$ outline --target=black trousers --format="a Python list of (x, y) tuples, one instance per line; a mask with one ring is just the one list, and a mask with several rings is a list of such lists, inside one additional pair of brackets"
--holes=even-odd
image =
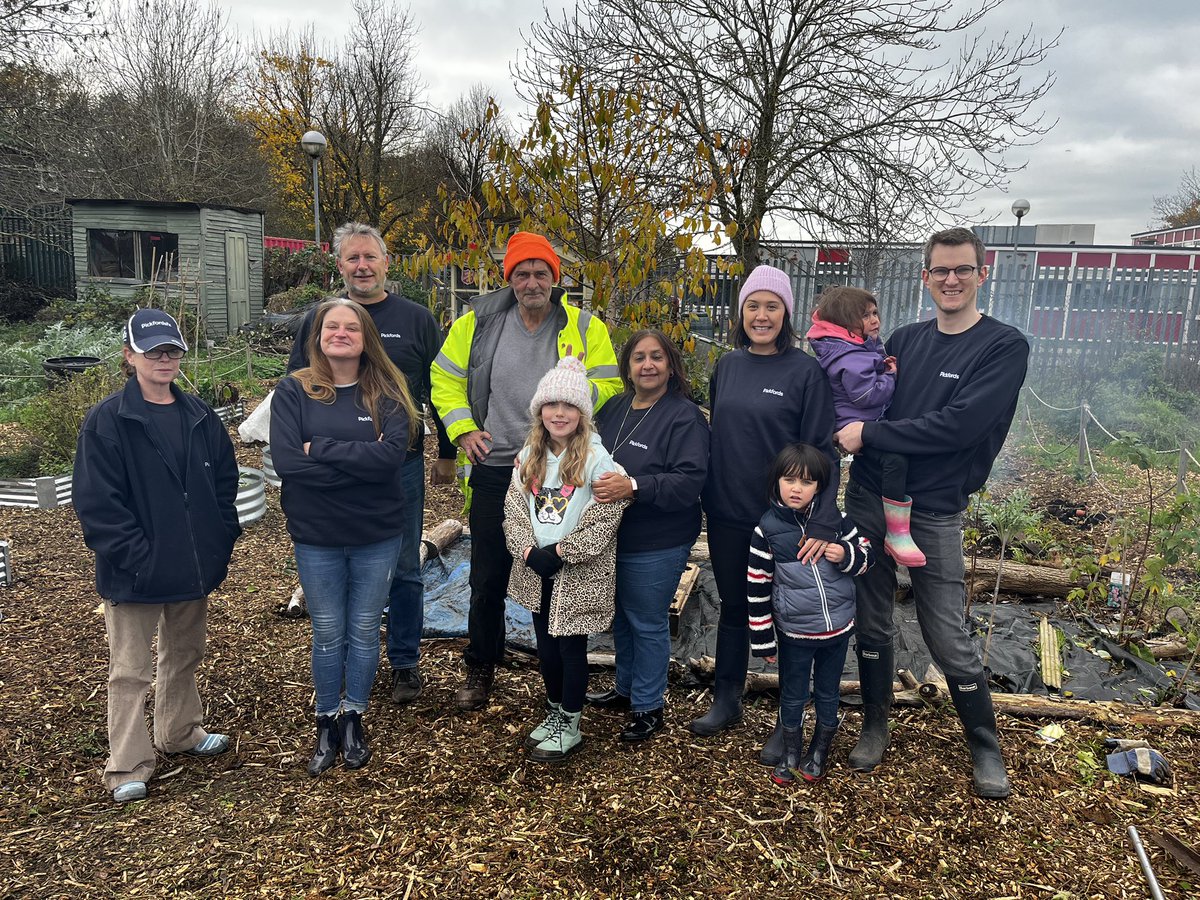
[(505, 605), (513, 559), (508, 551), (502, 526), (504, 518), (504, 500), (512, 475), (511, 467), (475, 465), (472, 469), (469, 482), (472, 492), (469, 526), (471, 530), (471, 564), (469, 580), (471, 592), (468, 620), (468, 645), (463, 655), (468, 666), (494, 666), (502, 660), (505, 646)]
[(541, 611), (532, 615), (537, 642), (539, 668), (545, 685), (547, 700), (553, 703), (560, 703), (566, 712), (575, 713), (582, 711), (588, 680), (587, 646), (588, 635), (550, 636), (548, 628), (550, 597), (553, 581), (543, 580)]

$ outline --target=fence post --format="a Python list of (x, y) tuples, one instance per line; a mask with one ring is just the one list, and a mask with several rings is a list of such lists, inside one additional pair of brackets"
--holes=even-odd
[(247, 379), (251, 381), (254, 377), (253, 371), (252, 350), (248, 343), (245, 351), (246, 357)]
[(1087, 454), (1087, 439), (1086, 432), (1088, 421), (1090, 414), (1090, 409), (1086, 401), (1081, 401), (1080, 410), (1080, 417), (1078, 447), (1078, 465), (1081, 470), (1085, 468), (1089, 465), (1089, 460)]
[(1175, 489), (1176, 494), (1180, 495), (1187, 492), (1186, 479), (1188, 472), (1188, 461), (1190, 452), (1193, 445), (1191, 441), (1183, 440), (1180, 448), (1177, 472), (1177, 479)]

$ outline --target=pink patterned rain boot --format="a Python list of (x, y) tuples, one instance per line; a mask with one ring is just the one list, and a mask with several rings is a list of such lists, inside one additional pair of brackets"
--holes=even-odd
[(913, 541), (910, 532), (910, 515), (912, 503), (911, 497), (906, 496), (903, 502), (882, 497), (887, 532), (884, 539), (884, 549), (896, 562), (909, 568), (924, 566), (926, 562), (926, 557)]

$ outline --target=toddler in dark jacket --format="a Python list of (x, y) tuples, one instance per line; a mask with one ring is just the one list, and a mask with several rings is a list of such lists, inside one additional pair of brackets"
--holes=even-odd
[[(812, 318), (812, 326), (806, 336), (815, 356), (827, 375), (833, 396), (837, 430), (852, 422), (868, 422), (882, 419), (889, 406), (896, 387), (897, 369), (895, 357), (887, 355), (880, 337), (880, 321), (877, 299), (869, 291), (847, 286), (833, 286), (822, 292)], [(883, 549), (899, 563), (908, 567), (925, 566), (926, 558), (912, 538), (909, 525), (912, 502), (907, 491), (907, 457), (894, 453), (877, 453), (881, 464), (882, 496), (887, 531)]]
[[(796, 547), (805, 540), (807, 524), (817, 497), (832, 475), (829, 459), (812, 445), (797, 443), (786, 446), (774, 460), (769, 477), (771, 506), (755, 529), (751, 539), (747, 580), (752, 654), (779, 663), (780, 721), (783, 731), (783, 754), (771, 777), (779, 786), (791, 785), (797, 772), (808, 782), (820, 781), (827, 771), (830, 747), (839, 723), (840, 680), (856, 615), (854, 576), (863, 574), (873, 563), (873, 551), (869, 542), (844, 515), (837, 539), (829, 543), (822, 558), (809, 564), (798, 561)], [(810, 682), (818, 722), (807, 752), (803, 752), (803, 714), (810, 695)]]

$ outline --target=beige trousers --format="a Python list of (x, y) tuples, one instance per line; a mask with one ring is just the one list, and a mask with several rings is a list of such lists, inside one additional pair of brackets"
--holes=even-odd
[[(207, 736), (201, 726), (203, 711), (196, 683), (196, 672), (203, 657), (206, 639), (207, 599), (161, 604), (104, 602), (104, 608), (110, 655), (108, 686), (108, 733), (110, 753), (104, 772), (104, 785), (110, 791), (130, 781), (148, 782), (155, 769), (155, 748), (164, 754), (190, 750)], [(145, 719), (146, 697), (151, 684), (155, 684), (152, 744), (148, 734)], [(156, 678), (152, 666), (152, 641), (157, 630), (158, 638)]]

